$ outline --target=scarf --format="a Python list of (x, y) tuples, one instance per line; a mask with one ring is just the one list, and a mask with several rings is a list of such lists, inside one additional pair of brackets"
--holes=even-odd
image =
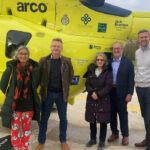
[(16, 104), (19, 98), (24, 99), (22, 100), (26, 100), (28, 95), (29, 87), (29, 81), (31, 77), (31, 75), (30, 77), (33, 68), (31, 64), (30, 65), (28, 61), (25, 66), (21, 66), (23, 65), (20, 63), (18, 63), (16, 68), (17, 76), (17, 81), (16, 85), (15, 90), (14, 100), (12, 104), (12, 111), (14, 111), (16, 107)]

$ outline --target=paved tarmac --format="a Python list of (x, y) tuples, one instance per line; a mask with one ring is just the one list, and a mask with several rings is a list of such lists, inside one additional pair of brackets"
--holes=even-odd
[[(94, 146), (90, 148), (86, 148), (85, 145), (88, 142), (89, 138), (89, 123), (88, 123), (84, 120), (85, 106), (86, 98), (86, 94), (81, 94), (76, 97), (75, 103), (72, 107), (72, 105), (68, 105), (68, 137), (67, 136), (69, 147), (70, 145), (70, 150), (97, 150), (97, 145)], [(120, 138), (117, 141), (112, 143), (107, 143), (106, 141), (106, 147), (103, 149), (108, 150), (145, 150), (145, 148), (138, 148), (134, 147), (134, 143), (138, 141), (141, 141), (145, 136), (145, 134), (143, 120), (140, 114), (140, 109), (136, 95), (135, 93), (132, 100), (133, 101), (128, 104), (129, 116), (129, 130), (130, 128), (129, 145), (127, 146), (122, 146), (121, 143), (122, 136), (120, 134)], [(49, 121), (47, 134), (47, 138), (44, 150), (61, 150), (59, 139), (59, 121), (58, 117), (57, 112), (53, 112)], [(38, 133), (38, 127), (37, 122), (33, 121), (31, 127), (32, 133), (30, 141), (30, 145), (29, 150), (34, 150), (34, 149), (38, 143), (37, 141)], [(9, 134), (11, 132), (10, 131), (0, 126), (0, 137), (2, 137)], [(107, 137), (111, 134), (110, 127), (109, 123), (108, 125), (108, 130)]]

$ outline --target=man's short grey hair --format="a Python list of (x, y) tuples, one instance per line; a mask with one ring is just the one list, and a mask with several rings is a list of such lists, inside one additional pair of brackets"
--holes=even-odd
[(122, 43), (118, 41), (117, 41), (113, 43), (113, 47), (115, 44), (119, 44), (123, 50), (124, 48), (124, 47)]
[(150, 32), (148, 30), (144, 29), (140, 30), (140, 32), (139, 30), (138, 35), (142, 33), (146, 33), (144, 32), (148, 33), (149, 37), (150, 36)]

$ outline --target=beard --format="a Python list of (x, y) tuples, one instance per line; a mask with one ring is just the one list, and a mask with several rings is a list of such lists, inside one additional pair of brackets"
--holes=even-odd
[(144, 41), (142, 42), (141, 43), (141, 47), (146, 48), (148, 46), (149, 42), (150, 41)]

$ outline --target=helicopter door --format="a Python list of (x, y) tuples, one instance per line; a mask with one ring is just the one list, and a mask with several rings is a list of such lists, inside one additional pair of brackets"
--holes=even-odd
[(7, 58), (13, 58), (15, 54), (15, 52), (20, 45), (27, 45), (30, 40), (32, 36), (31, 33), (19, 31), (13, 30), (9, 30), (11, 31), (8, 31), (6, 39), (6, 49), (5, 54)]

